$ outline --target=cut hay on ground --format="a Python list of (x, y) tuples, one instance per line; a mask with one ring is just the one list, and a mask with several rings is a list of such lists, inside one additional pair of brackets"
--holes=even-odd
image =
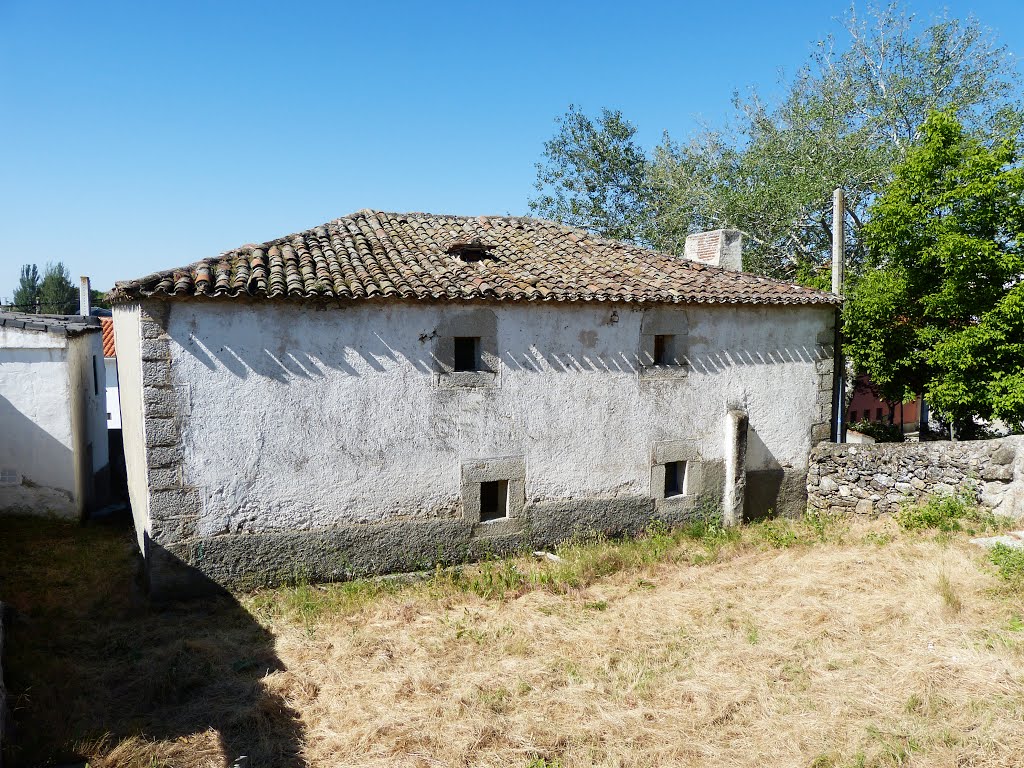
[[(513, 564), (495, 563), (411, 585), (348, 585), (284, 588), (241, 598), (241, 607), (261, 634), (225, 607), (235, 626), (232, 648), (205, 648), (206, 674), (270, 663), (249, 679), (253, 694), (230, 717), (216, 709), (221, 722), (232, 722), (234, 736), (198, 727), (194, 713), (155, 740), (145, 724), (153, 712), (191, 706), (188, 693), (172, 690), (138, 717), (137, 732), (111, 701), (105, 724), (83, 721), (76, 742), (94, 766), (226, 765), (238, 755), (227, 753), (255, 743), (260, 764), (307, 764), (313, 766), (898, 766), (1024, 766), (1024, 594), (998, 577), (985, 554), (966, 543), (967, 534), (903, 533), (891, 521), (833, 527), (766, 523), (708, 541), (658, 533), (649, 544), (577, 546), (562, 551), (566, 564), (523, 559)], [(151, 646), (170, 643), (146, 617), (139, 616)], [(180, 641), (188, 611), (170, 611)], [(208, 641), (216, 616), (201, 620)]]

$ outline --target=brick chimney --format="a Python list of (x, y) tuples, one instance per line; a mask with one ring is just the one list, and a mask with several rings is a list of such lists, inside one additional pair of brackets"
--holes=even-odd
[(693, 261), (713, 266), (718, 266), (733, 271), (743, 271), (742, 260), (742, 235), (738, 230), (721, 229), (688, 235), (685, 242), (684, 257)]

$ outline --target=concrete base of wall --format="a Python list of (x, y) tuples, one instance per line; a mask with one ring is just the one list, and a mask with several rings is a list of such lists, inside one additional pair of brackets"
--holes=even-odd
[(343, 526), (311, 531), (230, 534), (162, 546), (147, 537), (145, 554), (150, 595), (155, 601), (197, 596), (225, 589), (246, 590), (300, 580), (315, 582), (341, 581), (364, 576), (416, 571), (477, 560), (490, 555), (500, 556), (553, 545), (577, 536), (598, 532), (612, 536), (637, 534), (655, 520), (670, 525), (682, 523), (704, 509), (720, 510), (719, 497), (691, 497), (672, 505), (657, 505), (652, 498), (639, 497), (528, 504), (519, 530), (510, 533), (508, 527), (494, 526), (494, 535), (488, 535), (487, 528), (458, 519), (406, 520), (385, 524)]

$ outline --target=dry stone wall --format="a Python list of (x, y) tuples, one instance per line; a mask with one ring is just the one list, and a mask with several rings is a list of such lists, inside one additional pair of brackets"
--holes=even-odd
[(808, 474), (808, 501), (810, 508), (835, 513), (879, 514), (895, 512), (905, 503), (919, 500), (930, 495), (970, 494), (981, 505), (1001, 515), (1024, 518), (1024, 437), (1008, 437), (1003, 439), (980, 441), (868, 444), (845, 444), (823, 443), (812, 450)]

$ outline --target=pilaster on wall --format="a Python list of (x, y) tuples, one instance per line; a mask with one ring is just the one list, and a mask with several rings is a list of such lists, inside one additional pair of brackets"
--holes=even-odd
[(190, 409), (188, 386), (177, 386), (173, 383), (169, 335), (165, 331), (171, 307), (167, 302), (149, 301), (143, 304), (140, 315), (144, 429), (150, 506), (151, 540), (162, 546), (184, 541), (193, 537), (201, 510), (201, 498), (198, 490), (185, 484), (181, 435), (183, 420), (188, 417)]

